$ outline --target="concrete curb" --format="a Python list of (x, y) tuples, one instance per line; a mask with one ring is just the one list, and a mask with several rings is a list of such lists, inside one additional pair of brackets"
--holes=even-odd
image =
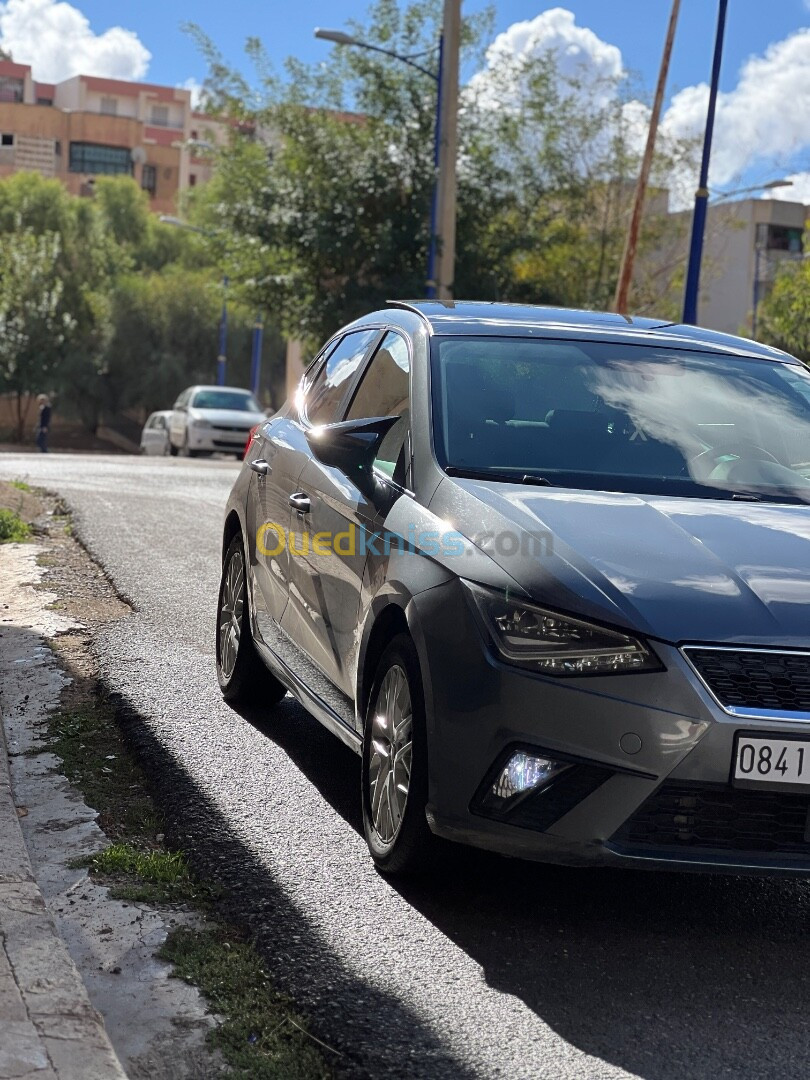
[(35, 879), (13, 799), (4, 723), (0, 712), (0, 1080), (127, 1080), (108, 1038), (102, 1020), (92, 1006), (80, 976), (56, 928)]

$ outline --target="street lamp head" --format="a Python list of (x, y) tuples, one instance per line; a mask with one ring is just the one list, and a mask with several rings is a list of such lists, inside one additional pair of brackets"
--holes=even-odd
[(340, 45), (352, 45), (357, 44), (357, 40), (351, 35), (339, 30), (335, 30), (316, 28), (314, 32), (314, 36), (319, 39), (327, 41)]
[(789, 179), (777, 179), (765, 184), (763, 190), (769, 190), (777, 188), (794, 186), (794, 182)]

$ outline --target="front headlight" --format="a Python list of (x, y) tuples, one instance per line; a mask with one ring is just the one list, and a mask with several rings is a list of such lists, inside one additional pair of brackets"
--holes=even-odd
[(212, 426), (209, 421), (200, 417), (194, 417), (189, 420), (190, 426), (196, 429), (206, 429)]
[(505, 661), (544, 674), (559, 676), (605, 675), (644, 671), (661, 670), (661, 663), (648, 646), (632, 636), (565, 615), (550, 611), (518, 598), (465, 581), (464, 585), (471, 595), (498, 652)]

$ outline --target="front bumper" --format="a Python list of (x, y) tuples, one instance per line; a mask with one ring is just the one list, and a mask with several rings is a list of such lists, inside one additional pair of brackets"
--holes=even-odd
[[(458, 581), (424, 592), (414, 599), (425, 688), (429, 747), (429, 820), (432, 830), (448, 839), (523, 858), (577, 865), (619, 865), (734, 872), (810, 873), (810, 811), (810, 795), (768, 791), (742, 792), (729, 782), (737, 732), (810, 734), (810, 723), (734, 718), (714, 701), (676, 647), (652, 643), (666, 671), (568, 679), (535, 676), (499, 662), (483, 638)], [(516, 819), (495, 820), (481, 811), (476, 797), (495, 764), (516, 748), (532, 749), (570, 763), (573, 767), (546, 788), (528, 797)]]
[(245, 446), (252, 427), (247, 427), (243, 430), (224, 429), (215, 427), (203, 428), (188, 426), (188, 446), (190, 450), (208, 452), (242, 453)]

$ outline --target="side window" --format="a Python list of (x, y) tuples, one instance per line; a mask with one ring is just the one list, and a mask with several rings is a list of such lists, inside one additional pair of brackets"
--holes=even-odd
[(330, 354), (326, 362), (320, 369), (306, 392), (306, 416), (309, 423), (316, 425), (330, 423), (336, 418), (337, 412), (347, 388), (348, 382), (357, 370), (370, 344), (378, 332), (377, 330), (353, 331), (344, 336)]
[(398, 416), (399, 420), (389, 431), (382, 442), (375, 464), (379, 469), (400, 483), (404, 482), (405, 446), (408, 433), (410, 412), (409, 385), (410, 364), (408, 347), (404, 338), (399, 333), (389, 332), (380, 344), (362, 378), (346, 416), (347, 420), (389, 416)]

